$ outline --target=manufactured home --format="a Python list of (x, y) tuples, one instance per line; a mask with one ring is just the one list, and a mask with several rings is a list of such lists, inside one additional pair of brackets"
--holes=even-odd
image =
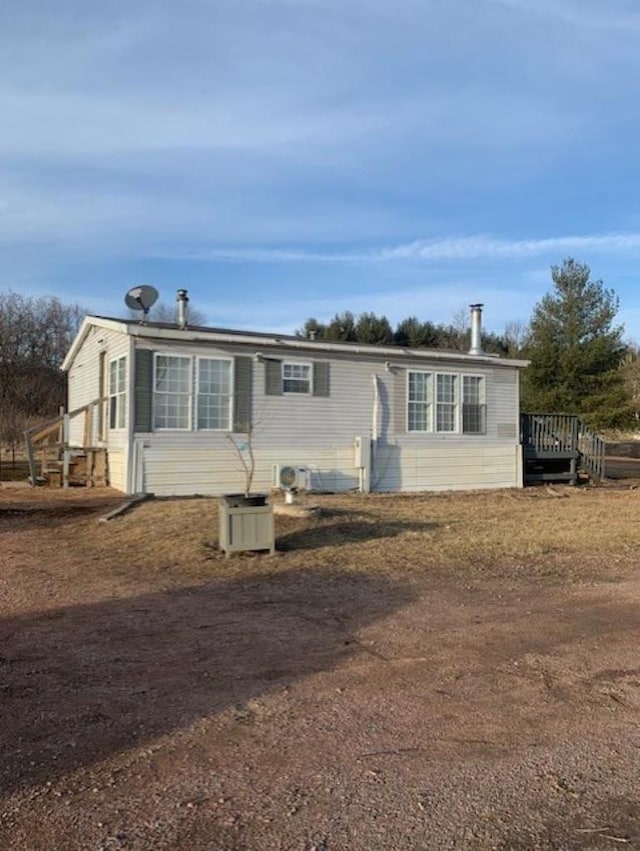
[(519, 440), (519, 373), (527, 362), (487, 355), (480, 350), (480, 305), (472, 306), (472, 344), (469, 353), (349, 343), (271, 334), (90, 316), (86, 317), (62, 366), (68, 374), (68, 410), (81, 413), (69, 420), (68, 444), (80, 450), (105, 450), (110, 486), (129, 494), (184, 495), (219, 495), (245, 489), (241, 453), (253, 452), (256, 468), (252, 490), (265, 491), (278, 483), (278, 472), (284, 465), (300, 472), (304, 484), (314, 491), (407, 492), (522, 487), (522, 455)]

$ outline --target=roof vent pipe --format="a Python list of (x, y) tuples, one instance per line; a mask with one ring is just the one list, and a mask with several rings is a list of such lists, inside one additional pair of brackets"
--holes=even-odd
[(177, 324), (182, 329), (186, 328), (187, 322), (187, 307), (189, 300), (186, 289), (179, 289), (177, 292), (176, 302), (177, 300)]
[(482, 312), (483, 304), (470, 304), (471, 316), (471, 343), (469, 351), (469, 355), (479, 355), (483, 354), (481, 337), (482, 335)]

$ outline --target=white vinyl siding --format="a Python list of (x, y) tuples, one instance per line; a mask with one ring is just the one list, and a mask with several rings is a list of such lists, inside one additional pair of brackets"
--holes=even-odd
[(311, 385), (312, 369), (311, 364), (305, 363), (292, 363), (284, 362), (282, 365), (282, 388), (284, 394), (311, 394)]
[(205, 358), (197, 358), (197, 411), (196, 426), (198, 430), (230, 430), (232, 413), (232, 362), (228, 360)]
[(127, 359), (125, 355), (121, 357), (110, 361), (109, 366), (109, 425), (110, 429), (124, 429), (126, 422), (126, 365)]
[(154, 368), (154, 428), (159, 429), (188, 430), (190, 426), (191, 394), (191, 357), (156, 354)]

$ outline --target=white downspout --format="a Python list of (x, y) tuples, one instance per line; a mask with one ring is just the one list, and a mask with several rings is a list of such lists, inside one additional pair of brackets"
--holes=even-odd
[(377, 449), (379, 434), (380, 401), (379, 380), (377, 374), (372, 375), (373, 380), (374, 398), (372, 416), (372, 431), (371, 454), (369, 481), (369, 490), (373, 490), (376, 471)]

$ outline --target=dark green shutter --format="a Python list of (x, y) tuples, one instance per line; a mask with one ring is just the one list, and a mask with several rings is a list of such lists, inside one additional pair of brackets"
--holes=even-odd
[(313, 363), (313, 396), (328, 397), (330, 394), (330, 365), (328, 361), (318, 361)]
[(251, 426), (252, 388), (252, 379), (253, 367), (252, 358), (248, 356), (236, 356), (234, 360), (234, 397), (233, 420), (233, 432), (247, 433)]
[(393, 412), (393, 426), (395, 434), (402, 434), (407, 432), (407, 413), (408, 409), (407, 386), (407, 373), (405, 369), (398, 369), (394, 371), (393, 380), (394, 409)]
[(282, 365), (280, 360), (274, 359), (266, 359), (264, 363), (265, 365), (265, 395), (282, 395)]
[(152, 406), (153, 384), (153, 351), (140, 349), (134, 352), (135, 361), (134, 382), (134, 429), (135, 433), (152, 431)]

